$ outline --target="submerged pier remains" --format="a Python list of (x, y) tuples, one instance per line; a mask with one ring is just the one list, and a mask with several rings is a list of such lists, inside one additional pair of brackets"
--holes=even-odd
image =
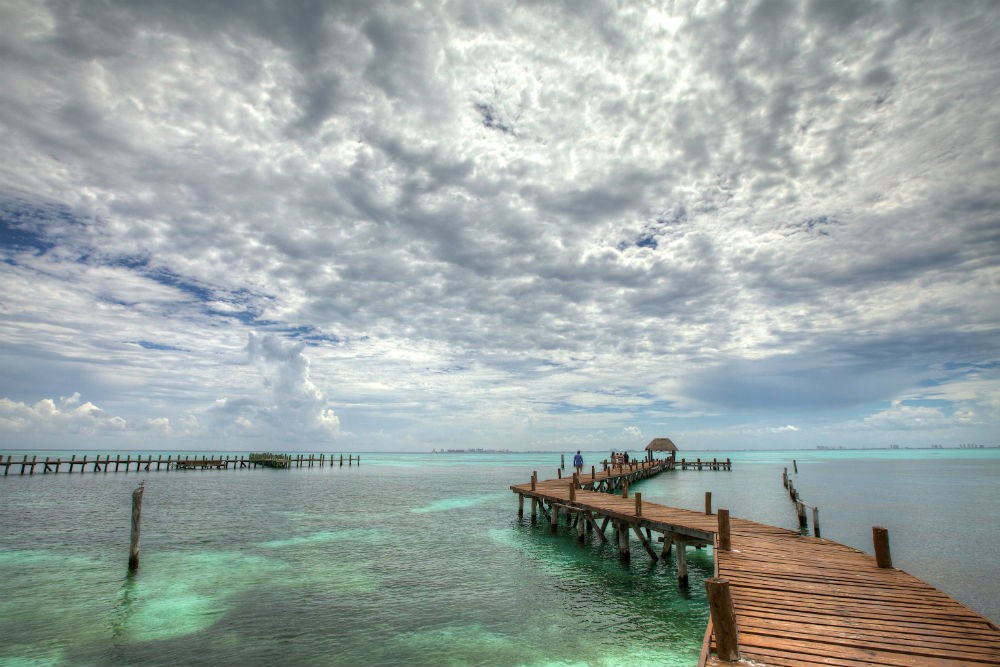
[(0, 456), (0, 466), (3, 470), (3, 476), (8, 476), (12, 470), (21, 475), (50, 474), (83, 472), (104, 473), (109, 472), (228, 469), (268, 468), (283, 469), (306, 467), (343, 467), (346, 461), (348, 467), (360, 465), (360, 456), (355, 454), (341, 455), (327, 454), (250, 453), (246, 454), (163, 455), (121, 454), (88, 455), (50, 456), (41, 459), (36, 455), (24, 455), (18, 460), (11, 455)]
[(712, 546), (715, 576), (705, 581), (711, 616), (705, 634), (698, 667), (716, 667), (735, 664), (799, 666), (971, 667), (1000, 666), (1000, 626), (928, 584), (892, 566), (886, 529), (873, 526), (875, 556), (830, 540), (730, 516), (729, 509), (712, 510), (710, 493), (706, 493), (704, 512), (670, 507), (642, 501), (641, 492), (629, 497), (629, 484), (675, 468), (673, 460), (657, 461), (651, 458), (643, 463), (562, 478), (539, 480), (536, 471), (528, 482), (509, 487), (518, 497), (519, 516), (524, 516), (526, 500), (530, 500), (532, 521), (544, 516), (555, 533), (562, 517), (581, 544), (591, 536), (607, 543), (610, 525), (622, 559), (629, 559), (633, 535), (654, 564), (675, 554), (680, 585), (687, 586), (686, 548)]

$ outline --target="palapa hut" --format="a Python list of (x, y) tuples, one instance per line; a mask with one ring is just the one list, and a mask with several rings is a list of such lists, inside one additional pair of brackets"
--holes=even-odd
[(653, 439), (645, 448), (648, 453), (649, 451), (648, 457), (652, 457), (652, 452), (657, 452), (662, 451), (671, 452), (671, 458), (674, 458), (678, 449), (674, 442), (670, 439), (665, 437)]

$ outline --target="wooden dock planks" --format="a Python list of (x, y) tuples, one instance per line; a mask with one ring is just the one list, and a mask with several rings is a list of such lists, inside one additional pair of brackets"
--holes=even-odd
[[(731, 550), (714, 549), (718, 576), (729, 581), (739, 632), (739, 648), (743, 664), (806, 667), (818, 666), (955, 667), (1000, 666), (1000, 628), (990, 620), (919, 579), (895, 568), (879, 568), (871, 555), (830, 540), (804, 536), (797, 532), (733, 517), (730, 521)], [(516, 493), (574, 511), (630, 525), (641, 538), (644, 529), (685, 537), (692, 543), (713, 542), (718, 528), (717, 516), (644, 502), (639, 516), (634, 499), (578, 488), (570, 499), (571, 478), (540, 481), (510, 487)], [(717, 658), (711, 624), (707, 628), (700, 667), (719, 667), (732, 664)], [(596, 480), (585, 474), (581, 481), (593, 487)], [(600, 472), (597, 479), (619, 474), (615, 472)]]

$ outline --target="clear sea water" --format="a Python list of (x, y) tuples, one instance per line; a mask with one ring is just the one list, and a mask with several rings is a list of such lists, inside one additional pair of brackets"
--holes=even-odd
[[(560, 454), (363, 454), (361, 467), (41, 475), (0, 478), (0, 667), (84, 665), (342, 665), (622, 667), (693, 665), (697, 659), (708, 615), (702, 580), (713, 572), (711, 549), (689, 551), (689, 588), (678, 587), (673, 560), (653, 566), (637, 543), (630, 564), (620, 562), (616, 546), (594, 540), (581, 547), (565, 526), (556, 534), (517, 516), (517, 499), (508, 486), (528, 480), (533, 469), (543, 478), (555, 476)], [(1000, 620), (1000, 579), (995, 574), (1000, 544), (1000, 449), (684, 453), (688, 458), (732, 458), (733, 471), (676, 471), (636, 484), (644, 500), (701, 510), (708, 490), (716, 508), (728, 507), (734, 515), (796, 529), (795, 512), (780, 482), (786, 465), (805, 501), (819, 506), (822, 535), (871, 552), (871, 525), (888, 527), (894, 565), (930, 582), (993, 620)], [(140, 570), (127, 577), (131, 491), (145, 479)], [(585, 452), (587, 467), (606, 455)]]

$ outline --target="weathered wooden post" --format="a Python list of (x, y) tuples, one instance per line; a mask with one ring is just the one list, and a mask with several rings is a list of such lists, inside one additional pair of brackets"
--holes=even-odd
[(635, 507), (636, 515), (640, 517), (642, 516), (642, 495), (640, 491), (635, 494)]
[(592, 480), (596, 480), (596, 467), (592, 465), (592, 469), (591, 474)]
[(739, 662), (738, 635), (737, 621), (728, 580), (723, 578), (708, 578), (705, 582), (714, 634), (716, 639), (716, 650), (719, 660), (727, 662)]
[(518, 494), (518, 517), (523, 519), (524, 511), (524, 494)]
[(616, 522), (616, 526), (618, 537), (620, 557), (624, 560), (630, 560), (630, 549), (628, 529), (628, 525), (623, 522)]
[(673, 533), (669, 532), (663, 534), (662, 539), (663, 543), (663, 547), (661, 551), (660, 558), (661, 560), (665, 560), (668, 555), (670, 554), (673, 543)]
[(681, 586), (688, 586), (688, 574), (686, 558), (686, 543), (682, 538), (675, 536), (677, 560), (678, 581)]
[(562, 470), (561, 468), (557, 468), (557, 477), (558, 479), (562, 479), (562, 478), (561, 474)]
[(891, 556), (887, 529), (883, 527), (872, 527), (874, 548), (877, 565), (880, 568), (892, 568)]
[(561, 457), (560, 470), (565, 469), (565, 455), (561, 453)]
[(576, 485), (573, 480), (569, 485), (569, 501), (572, 503), (576, 502)]
[(815, 538), (821, 538), (819, 519), (818, 521), (818, 507), (813, 506), (812, 510), (813, 522), (813, 531)]
[(718, 511), (717, 522), (718, 520), (718, 540), (720, 550), (731, 550), (730, 521), (729, 510), (721, 508)]
[(531, 478), (531, 490), (534, 491), (536, 490), (537, 480), (537, 471), (533, 471)]
[(622, 485), (622, 498), (628, 498), (628, 481), (624, 481)]
[(797, 500), (795, 502), (799, 525), (801, 530), (807, 528), (807, 517), (805, 508), (805, 504), (801, 501)]
[(705, 494), (705, 515), (712, 515), (712, 492), (708, 491)]
[(794, 471), (797, 475), (797, 464), (796, 460), (793, 460), (793, 465)]
[(139, 568), (139, 564), (140, 525), (142, 502), (144, 490), (144, 481), (132, 493), (131, 535), (130, 542), (130, 549), (128, 565), (129, 572), (134, 572)]

